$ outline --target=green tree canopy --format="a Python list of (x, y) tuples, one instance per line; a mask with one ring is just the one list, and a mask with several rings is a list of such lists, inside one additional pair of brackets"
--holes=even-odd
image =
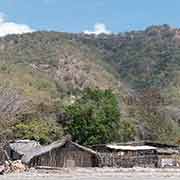
[(62, 128), (55, 125), (54, 123), (48, 122), (44, 120), (36, 120), (36, 119), (34, 120), (25, 122), (21, 122), (15, 125), (14, 130), (14, 134), (16, 138), (29, 139), (38, 141), (42, 144), (45, 144), (50, 143), (61, 138), (63, 135), (63, 130)]
[(90, 89), (86, 89), (85, 91), (84, 89), (83, 95), (73, 104), (67, 107), (66, 108), (65, 110), (68, 116), (70, 116), (72, 119), (71, 123), (67, 126), (67, 132), (71, 134), (74, 140), (75, 140), (82, 144), (90, 144), (105, 143), (114, 141), (118, 136), (119, 131), (120, 113), (118, 101), (116, 97), (111, 90), (105, 90), (93, 89), (95, 90)]

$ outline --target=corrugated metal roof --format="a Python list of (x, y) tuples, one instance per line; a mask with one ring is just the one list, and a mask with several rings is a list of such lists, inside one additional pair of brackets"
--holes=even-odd
[(177, 150), (172, 149), (168, 149), (158, 148), (157, 151), (159, 154), (179, 154), (179, 151)]
[(134, 146), (126, 145), (128, 146), (118, 145), (107, 145), (105, 146), (111, 149), (120, 150), (128, 150), (132, 151), (143, 150), (155, 150), (158, 149), (152, 146)]
[(39, 142), (31, 140), (17, 140), (11, 143), (9, 143), (9, 147), (14, 151), (21, 155), (23, 155), (35, 148), (42, 146), (39, 144)]
[(46, 146), (37, 147), (33, 149), (31, 149), (33, 150), (25, 154), (24, 155), (22, 158), (22, 162), (26, 164), (30, 162), (32, 158), (33, 158), (46, 153), (52, 150), (53, 149), (63, 146), (65, 142), (65, 140), (61, 140), (63, 141), (58, 141)]

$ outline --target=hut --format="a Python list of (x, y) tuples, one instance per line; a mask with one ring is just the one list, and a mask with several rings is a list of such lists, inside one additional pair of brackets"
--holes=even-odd
[(30, 167), (44, 166), (53, 167), (94, 167), (98, 166), (98, 156), (96, 152), (90, 149), (73, 142), (72, 141), (67, 139), (63, 139), (63, 140), (55, 142), (49, 145), (35, 148), (31, 151), (30, 152), (25, 154), (22, 158), (22, 162), (29, 166)]
[(180, 147), (178, 145), (162, 143), (156, 142), (146, 141), (145, 140), (144, 145), (148, 145), (153, 146), (157, 148), (158, 160), (158, 166), (159, 168), (170, 167), (180, 167)]
[[(93, 147), (93, 149), (98, 151), (101, 155), (101, 156), (105, 158), (101, 158), (101, 163), (103, 166), (130, 167), (136, 166), (153, 167), (157, 167), (161, 168), (168, 167), (180, 167), (180, 148), (178, 145), (161, 143), (157, 142), (147, 141), (132, 141), (134, 142), (121, 143), (115, 144), (118, 148), (118, 150), (114, 147), (110, 145), (97, 145)], [(126, 156), (125, 157), (116, 155), (119, 153), (119, 154), (123, 154)], [(128, 164), (126, 163), (125, 159), (129, 160)], [(124, 152), (126, 148), (126, 152), (121, 153), (124, 149)], [(107, 153), (108, 155), (107, 156), (103, 153)], [(148, 150), (147, 147), (151, 149)]]
[(21, 160), (21, 159), (23, 156), (24, 155), (30, 151), (31, 151), (35, 148), (40, 147), (40, 145), (37, 141), (29, 140), (14, 140), (16, 141), (12, 141), (7, 144), (5, 148), (6, 151), (8, 156), (9, 156), (9, 159), (13, 161), (17, 160)]
[(168, 149), (159, 148), (157, 149), (158, 155), (158, 166), (159, 168), (172, 167), (180, 167), (180, 154), (178, 150)]
[(91, 147), (98, 152), (100, 157), (99, 164), (102, 167), (106, 166), (109, 167), (120, 167), (129, 168), (137, 166), (140, 167), (157, 167), (158, 159), (157, 150), (155, 147), (142, 145), (141, 146), (121, 145), (114, 144), (110, 145), (98, 145)]

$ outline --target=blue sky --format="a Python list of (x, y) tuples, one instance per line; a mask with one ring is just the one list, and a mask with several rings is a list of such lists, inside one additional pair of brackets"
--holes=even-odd
[(6, 22), (12, 22), (18, 24), (25, 24), (29, 27), (35, 30), (53, 30), (58, 31), (77, 32), (81, 32), (85, 30), (93, 31), (93, 28), (96, 23), (100, 23), (105, 24), (107, 29), (112, 32), (121, 32), (133, 30), (143, 29), (146, 27), (151, 25), (168, 24), (175, 27), (180, 27), (180, 0), (0, 0), (0, 11), (4, 18)]

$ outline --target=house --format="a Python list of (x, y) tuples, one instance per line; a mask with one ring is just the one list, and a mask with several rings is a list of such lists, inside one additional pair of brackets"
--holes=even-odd
[(70, 140), (65, 138), (60, 141), (55, 142), (51, 144), (50, 145), (37, 147), (25, 154), (22, 158), (22, 162), (30, 167), (44, 166), (55, 167), (94, 167), (98, 166), (98, 156), (96, 152), (90, 149), (73, 142)]
[(96, 145), (92, 147), (92, 148), (98, 152), (100, 157), (99, 164), (102, 167), (106, 167), (104, 166), (111, 167), (119, 167), (130, 168), (135, 166), (144, 167), (157, 167), (158, 163), (158, 156), (156, 147), (141, 145), (124, 145), (112, 144), (109, 144), (105, 145)]
[(40, 145), (37, 141), (29, 140), (14, 140), (16, 141), (12, 141), (7, 144), (5, 148), (8, 156), (9, 156), (9, 159), (13, 161), (18, 160), (20, 160), (23, 156), (24, 155), (30, 151), (31, 151), (35, 148), (40, 147)]

